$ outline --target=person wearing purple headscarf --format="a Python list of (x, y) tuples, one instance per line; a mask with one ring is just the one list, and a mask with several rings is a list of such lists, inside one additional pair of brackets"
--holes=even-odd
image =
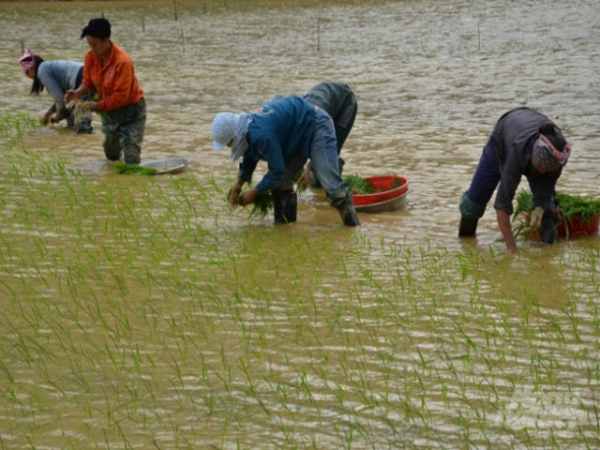
[(529, 230), (540, 229), (540, 239), (546, 243), (553, 243), (556, 239), (556, 230), (558, 222), (557, 206), (555, 198), (555, 186), (570, 155), (571, 148), (561, 131), (548, 117), (530, 108), (522, 107), (508, 111), (499, 119), (483, 152), (469, 188), (461, 199), (459, 207), (461, 218), (459, 228), (459, 237), (474, 236), (477, 228), (478, 220), (483, 216), (486, 206), (498, 186), (498, 191), (494, 203), (499, 227), (506, 245), (506, 252), (510, 254), (517, 251), (509, 217), (513, 212), (512, 202), (522, 176), (526, 176), (534, 198), (534, 210), (530, 216)]
[(42, 119), (43, 124), (58, 123), (66, 118), (68, 128), (76, 130), (78, 134), (92, 134), (92, 116), (89, 112), (76, 120), (72, 112), (65, 107), (64, 96), (68, 90), (77, 88), (81, 83), (83, 71), (83, 63), (66, 60), (45, 61), (39, 56), (34, 54), (31, 50), (27, 50), (19, 60), (20, 67), (25, 75), (32, 80), (31, 95), (37, 95), (45, 89), (52, 97), (54, 102), (44, 115)]

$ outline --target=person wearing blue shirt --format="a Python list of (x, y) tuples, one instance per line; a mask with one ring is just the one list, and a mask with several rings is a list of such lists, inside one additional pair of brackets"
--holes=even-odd
[(73, 112), (66, 107), (64, 101), (65, 94), (68, 90), (77, 88), (81, 83), (83, 72), (83, 63), (65, 60), (45, 61), (39, 56), (28, 50), (19, 60), (22, 71), (29, 78), (33, 80), (31, 94), (37, 95), (45, 89), (52, 97), (54, 102), (41, 119), (44, 124), (57, 123), (65, 119), (69, 128), (76, 130), (78, 134), (89, 134), (93, 132), (91, 124), (92, 117), (89, 111), (76, 121)]
[[(241, 159), (237, 180), (228, 193), (228, 201), (234, 206), (252, 204), (258, 192), (271, 191), (274, 197), (276, 222), (288, 223), (296, 221), (297, 196), (293, 184), (307, 185), (310, 178), (310, 169), (304, 165), (310, 159), (310, 166), (324, 188), (331, 205), (339, 211), (344, 225), (354, 227), (360, 225), (348, 185), (340, 176), (337, 158), (337, 146), (333, 122), (328, 113), (297, 96), (291, 96), (274, 99), (249, 112), (235, 114), (226, 112), (217, 114), (212, 123), (211, 133), (213, 150), (219, 150), (227, 146), (231, 148), (231, 162)], [(244, 182), (250, 184), (257, 165), (260, 160), (267, 161), (268, 171), (257, 185), (241, 193)]]

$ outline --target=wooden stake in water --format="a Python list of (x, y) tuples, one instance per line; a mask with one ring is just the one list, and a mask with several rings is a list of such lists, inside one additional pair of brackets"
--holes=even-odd
[(480, 50), (481, 39), (480, 36), (480, 24), (478, 20), (478, 50)]
[(21, 54), (24, 54), (25, 50), (24, 51), (25, 46), (24, 45), (24, 41), (22, 40), (20, 41), (21, 45)]
[(176, 22), (178, 20), (177, 13), (177, 5), (176, 0), (174, 0), (174, 13)]
[(183, 49), (184, 54), (185, 52), (185, 39), (183, 26), (182, 22), (180, 22), (181, 30), (182, 41)]
[(318, 17), (317, 22), (317, 50), (319, 53), (320, 49), (320, 17)]

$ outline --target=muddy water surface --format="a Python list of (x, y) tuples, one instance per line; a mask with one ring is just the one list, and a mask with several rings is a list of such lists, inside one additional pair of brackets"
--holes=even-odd
[[(556, 121), (573, 145), (573, 154), (557, 188), (573, 194), (600, 196), (597, 167), (600, 9), (591, 1), (460, 2), (456, 1), (211, 1), (177, 3), (177, 19), (172, 2), (0, 2), (0, 24), (7, 37), (0, 42), (1, 112), (39, 118), (50, 104), (49, 96), (28, 97), (30, 84), (17, 67), (22, 44), (46, 59), (83, 59), (88, 47), (78, 34), (90, 18), (105, 15), (113, 24), (113, 40), (130, 53), (147, 100), (148, 118), (142, 160), (184, 156), (191, 161), (187, 172), (174, 178), (115, 178), (114, 167), (104, 161), (99, 120), (92, 136), (76, 136), (59, 126), (26, 129), (19, 143), (6, 143), (3, 161), (2, 281), (0, 288), (2, 360), (0, 442), (7, 448), (548, 448), (592, 448), (598, 445), (598, 365), (598, 239), (561, 241), (549, 249), (534, 242), (519, 242), (521, 254), (506, 260), (491, 206), (482, 220), (476, 240), (457, 240), (457, 201), (469, 183), (483, 145), (500, 114), (522, 104), (540, 110)], [(242, 112), (278, 94), (300, 94), (322, 80), (342, 80), (354, 89), (360, 105), (356, 123), (343, 151), (348, 174), (400, 173), (411, 181), (408, 206), (401, 211), (361, 216), (361, 230), (346, 231), (320, 191), (306, 192), (301, 198), (297, 224), (275, 228), (269, 219), (249, 219), (245, 211), (230, 212), (221, 198), (237, 172), (226, 152), (212, 152), (209, 138), (211, 118), (220, 111)]]

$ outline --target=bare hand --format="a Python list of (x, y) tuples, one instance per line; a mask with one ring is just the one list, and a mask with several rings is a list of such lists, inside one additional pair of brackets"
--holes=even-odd
[(245, 206), (253, 203), (255, 198), (258, 193), (257, 189), (253, 188), (254, 189), (249, 189), (243, 192), (239, 197), (239, 204), (243, 206)]
[(228, 192), (227, 196), (227, 200), (234, 208), (240, 204), (239, 200), (241, 192), (241, 186), (240, 186), (236, 183)]
[(309, 166), (307, 166), (304, 170), (302, 174), (299, 178), (296, 183), (299, 188), (304, 189), (309, 186), (310, 180), (310, 175), (311, 171)]
[(71, 108), (78, 99), (78, 96), (75, 90), (68, 90), (65, 95), (64, 97), (64, 101), (65, 105), (69, 108)]

